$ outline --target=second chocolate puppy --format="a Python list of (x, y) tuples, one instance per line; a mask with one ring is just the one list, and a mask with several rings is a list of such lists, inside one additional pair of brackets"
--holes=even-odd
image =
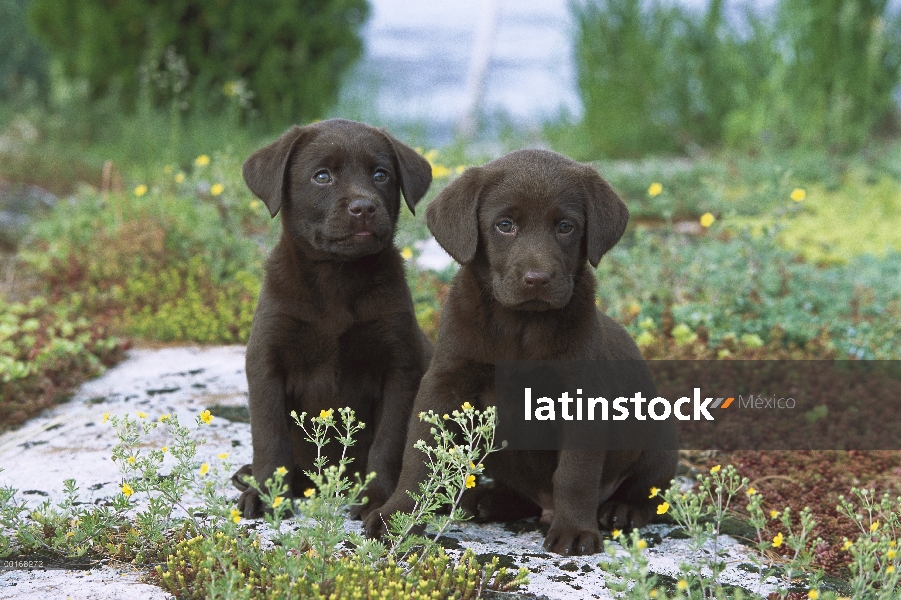
[[(500, 360), (641, 360), (640, 352), (626, 330), (596, 309), (594, 267), (623, 234), (628, 220), (628, 209), (608, 184), (590, 167), (549, 151), (523, 149), (466, 172), (434, 198), (427, 210), (427, 224), (441, 246), (464, 267), (457, 273), (443, 309), (435, 355), (419, 389), (412, 414), (430, 410), (442, 414), (458, 409), (465, 400), (482, 409), (494, 402), (494, 364)], [(486, 471), (505, 492), (507, 499), (518, 495), (551, 520), (544, 546), (558, 554), (592, 554), (601, 549), (599, 525), (624, 528), (648, 523), (659, 501), (648, 498), (651, 487), (666, 488), (676, 471), (677, 451), (620, 451), (550, 450), (546, 451), (500, 451), (485, 460)], [(368, 535), (380, 536), (391, 514), (413, 509), (408, 491), (416, 491), (428, 474), (422, 452), (413, 446), (417, 439), (430, 440), (430, 425), (412, 418), (398, 487), (384, 506), (372, 512), (365, 522)]]

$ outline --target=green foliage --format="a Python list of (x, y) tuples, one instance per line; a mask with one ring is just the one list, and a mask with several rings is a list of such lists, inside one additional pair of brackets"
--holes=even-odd
[(47, 74), (45, 53), (28, 30), (26, 15), (27, 0), (0, 0), (0, 99), (9, 100), (15, 97), (19, 100), (36, 97), (39, 89), (46, 85)]
[(351, 66), (363, 49), (358, 31), (369, 14), (366, 0), (317, 0), (313, 2), (244, 1), (224, 3), (209, 3), (190, 0), (159, 4), (140, 1), (79, 0), (62, 5), (49, 0), (33, 0), (30, 14), (33, 26), (68, 77), (87, 80), (93, 99), (109, 94), (132, 106), (142, 94), (158, 103), (181, 102), (185, 93), (195, 98), (194, 105), (210, 113), (225, 106), (229, 98), (240, 95), (250, 98), (268, 122), (277, 125), (320, 117), (336, 98), (343, 73)]
[(901, 16), (883, 0), (781, 0), (774, 12), (764, 15), (748, 7), (741, 16), (724, 17), (724, 1), (710, 0), (703, 12), (660, 1), (621, 0), (583, 0), (572, 5), (576, 24), (575, 53), (579, 88), (584, 106), (584, 117), (575, 130), (551, 126), (550, 136), (582, 158), (660, 154), (676, 150), (692, 152), (698, 147), (726, 144), (740, 148), (817, 146), (846, 151), (856, 149), (895, 120), (897, 111), (892, 93), (901, 78)]

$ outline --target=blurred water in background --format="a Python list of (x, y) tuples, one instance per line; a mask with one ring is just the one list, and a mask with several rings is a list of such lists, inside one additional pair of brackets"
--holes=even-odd
[[(447, 143), (460, 128), (472, 127), (466, 117), (477, 116), (488, 131), (508, 124), (523, 129), (540, 127), (541, 123), (564, 114), (578, 117), (582, 110), (577, 88), (575, 67), (572, 55), (572, 24), (568, 0), (447, 0), (442, 2), (407, 0), (371, 0), (372, 14), (364, 32), (365, 54), (345, 86), (344, 97), (334, 116), (346, 116), (371, 122), (414, 130), (419, 138), (437, 144)], [(737, 1), (726, 2), (726, 12), (730, 19), (740, 19), (745, 6), (757, 11), (773, 6), (775, 0)], [(704, 11), (709, 0), (677, 0), (687, 7)], [(475, 55), (483, 51), (486, 32), (490, 40), (483, 65)], [(481, 77), (482, 87), (471, 79)]]

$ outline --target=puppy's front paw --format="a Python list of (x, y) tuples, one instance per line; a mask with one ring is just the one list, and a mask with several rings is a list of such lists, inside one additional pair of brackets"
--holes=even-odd
[(251, 519), (258, 518), (263, 515), (262, 504), (260, 500), (258, 492), (252, 488), (247, 488), (241, 495), (237, 504), (237, 509), (244, 518)]
[(598, 512), (598, 521), (600, 526), (610, 530), (617, 529), (628, 530), (642, 527), (651, 521), (656, 512), (656, 503), (627, 503), (614, 501), (602, 504)]
[(367, 537), (375, 539), (382, 539), (388, 532), (387, 524), (394, 511), (386, 510), (382, 507), (370, 511), (367, 517), (364, 518), (364, 532)]
[(551, 527), (545, 539), (544, 546), (549, 551), (563, 555), (585, 555), (594, 554), (600, 551), (602, 539), (598, 528), (582, 527), (575, 525), (554, 523)]

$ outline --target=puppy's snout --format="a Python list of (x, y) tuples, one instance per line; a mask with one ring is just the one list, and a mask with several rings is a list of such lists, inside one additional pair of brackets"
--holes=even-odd
[(550, 282), (551, 278), (550, 273), (538, 271), (527, 271), (523, 277), (523, 282), (528, 289), (538, 289), (546, 287)]
[(375, 203), (371, 200), (363, 198), (359, 198), (350, 202), (348, 206), (348, 211), (352, 217), (367, 220), (373, 217), (376, 211)]

